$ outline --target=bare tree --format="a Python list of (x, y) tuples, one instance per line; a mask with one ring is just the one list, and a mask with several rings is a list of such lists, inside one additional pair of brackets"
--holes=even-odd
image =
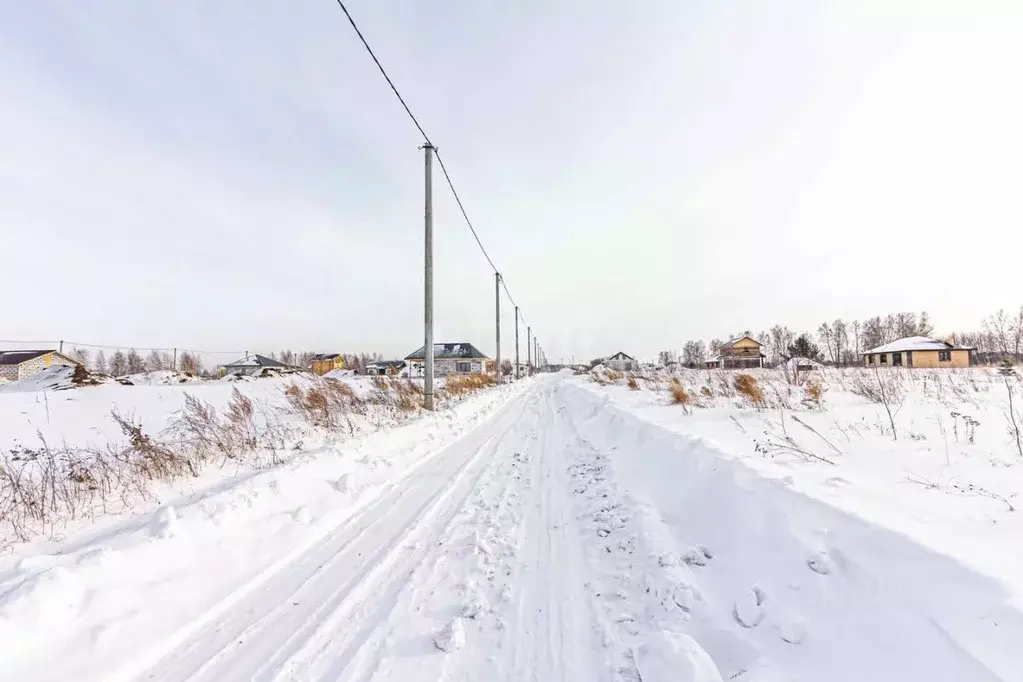
[(149, 371), (157, 371), (166, 369), (163, 356), (159, 351), (153, 349), (146, 360), (146, 369)]
[(76, 347), (71, 350), (71, 357), (84, 366), (88, 366), (90, 363), (89, 351), (82, 348)]
[(1016, 316), (1012, 319), (1011, 330), (1011, 337), (1013, 349), (1013, 355), (1016, 360), (1020, 360), (1020, 355), (1023, 350), (1023, 306), (1021, 306)]
[(703, 342), (699, 340), (689, 340), (683, 345), (682, 356), (682, 363), (687, 366), (693, 368), (701, 366), (705, 358), (705, 348)]
[(675, 355), (672, 351), (668, 350), (661, 350), (658, 355), (658, 364), (665, 367), (669, 366), (673, 364)]
[(1004, 309), (1000, 309), (995, 313), (984, 321), (984, 328), (991, 336), (996, 346), (996, 350), (1005, 356), (1009, 355), (1010, 351), (1012, 333), (1010, 320)]
[(831, 327), (826, 321), (820, 325), (818, 332), (818, 337), (825, 349), (832, 362), (837, 364), (838, 360), (833, 332)]
[(109, 365), (109, 373), (113, 376), (121, 376), (126, 374), (128, 365), (126, 355), (121, 350), (117, 350), (111, 358)]
[(855, 358), (855, 363), (859, 361), (861, 345), (860, 346), (861, 336), (861, 324), (858, 320), (854, 320), (851, 324), (853, 342), (855, 345), (855, 350), (854, 354)]
[(926, 311), (921, 311), (917, 324), (916, 335), (928, 337), (932, 336), (934, 332), (933, 325), (930, 320), (929, 315)]
[(787, 326), (775, 325), (770, 329), (771, 343), (771, 354), (770, 361), (773, 365), (782, 360), (790, 345), (792, 345), (795, 339), (795, 335)]
[(840, 365), (845, 364), (845, 357), (848, 353), (849, 344), (848, 327), (844, 320), (837, 318), (832, 325), (832, 330), (836, 352), (836, 363)]
[(135, 349), (131, 349), (126, 356), (126, 374), (137, 374), (145, 371), (145, 363), (139, 353)]
[(200, 356), (196, 353), (192, 353), (188, 351), (184, 351), (180, 353), (179, 362), (180, 370), (185, 373), (195, 375), (200, 375), (202, 371), (202, 362)]
[(108, 372), (108, 367), (106, 358), (103, 350), (99, 350), (95, 358), (93, 366), (94, 371), (104, 374)]

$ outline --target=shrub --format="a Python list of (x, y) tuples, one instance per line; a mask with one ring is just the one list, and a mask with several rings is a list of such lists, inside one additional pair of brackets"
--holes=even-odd
[(821, 409), (824, 389), (820, 382), (815, 379), (810, 379), (804, 387), (805, 398), (804, 403), (811, 407)]
[(764, 405), (764, 397), (763, 392), (754, 376), (750, 374), (740, 373), (734, 377), (734, 387), (738, 393), (747, 398), (754, 406), (761, 407)]
[(701, 389), (701, 394), (705, 397), (709, 398), (713, 397), (713, 392), (710, 386), (704, 385)]
[(375, 388), (381, 391), (386, 393), (389, 389), (390, 385), (385, 377), (381, 376), (373, 376), (373, 384)]
[(677, 378), (672, 378), (669, 384), (669, 391), (672, 403), (680, 405), (687, 411), (693, 403), (692, 397)]
[(627, 382), (628, 388), (635, 391), (639, 389), (638, 383), (635, 376), (629, 376)]

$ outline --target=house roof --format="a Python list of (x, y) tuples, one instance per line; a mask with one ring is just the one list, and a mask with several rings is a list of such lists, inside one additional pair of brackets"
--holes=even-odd
[[(434, 343), (434, 357), (442, 359), (488, 359), (486, 355), (484, 354), (471, 343), (461, 342), (463, 343)], [(425, 359), (425, 345), (414, 352), (406, 356), (405, 360), (419, 359)]]
[(623, 352), (620, 351), (606, 358), (605, 361), (618, 359), (635, 361), (635, 358)]
[(230, 367), (268, 367), (287, 368), (288, 366), (271, 358), (257, 354), (246, 357), (240, 360), (230, 363), (224, 365), (225, 368)]
[(368, 363), (366, 367), (401, 367), (405, 365), (405, 360), (389, 360), (387, 361), (376, 361)]
[(895, 352), (940, 350), (972, 350), (972, 347), (960, 346), (944, 341), (922, 336), (910, 336), (862, 352), (861, 355)]
[(738, 337), (728, 340), (724, 345), (733, 345), (737, 343), (742, 340), (747, 339), (754, 342), (759, 346), (763, 346), (759, 341), (752, 337), (747, 335), (742, 336)]
[(22, 350), (0, 351), (0, 365), (18, 365), (22, 363), (56, 351), (55, 349), (50, 349), (46, 350)]
[(341, 353), (318, 353), (313, 355), (313, 360), (323, 361), (326, 360), (333, 360), (338, 357), (342, 355)]

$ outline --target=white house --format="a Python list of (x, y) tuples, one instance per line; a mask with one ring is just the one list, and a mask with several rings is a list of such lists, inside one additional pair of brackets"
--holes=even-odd
[(617, 352), (604, 360), (601, 364), (607, 368), (622, 372), (629, 371), (636, 371), (640, 369), (640, 363), (630, 356), (622, 352)]
[(0, 351), (0, 379), (8, 381), (16, 381), (40, 372), (49, 367), (55, 365), (74, 366), (80, 363), (56, 350), (51, 349), (47, 350), (20, 350)]
[[(464, 343), (434, 343), (434, 376), (445, 376), (451, 374), (467, 374), (482, 373), (486, 371), (489, 358), (472, 344)], [(404, 358), (407, 370), (407, 376), (414, 377), (420, 377), (424, 376), (425, 352), (425, 345)]]

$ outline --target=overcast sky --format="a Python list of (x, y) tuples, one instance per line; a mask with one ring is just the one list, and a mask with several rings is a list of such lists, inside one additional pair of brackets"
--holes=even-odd
[[(813, 330), (823, 320), (926, 308), (940, 331), (976, 326), (986, 313), (1022, 303), (1023, 223), (1023, 3), (1010, 0), (687, 1), (521, 0), (514, 2), (349, 0), (348, 7), (444, 157), (481, 237), (551, 356), (585, 358), (620, 350), (648, 358), (689, 338), (710, 338), (778, 323)], [(332, 0), (192, 0), (79, 2), (0, 1), (0, 217), (2, 240), (0, 338), (223, 349), (411, 352), (422, 340), (422, 140)], [(436, 338), (493, 348), (493, 276), (441, 181), (436, 184)], [(506, 298), (506, 351), (510, 347), (512, 315)]]

